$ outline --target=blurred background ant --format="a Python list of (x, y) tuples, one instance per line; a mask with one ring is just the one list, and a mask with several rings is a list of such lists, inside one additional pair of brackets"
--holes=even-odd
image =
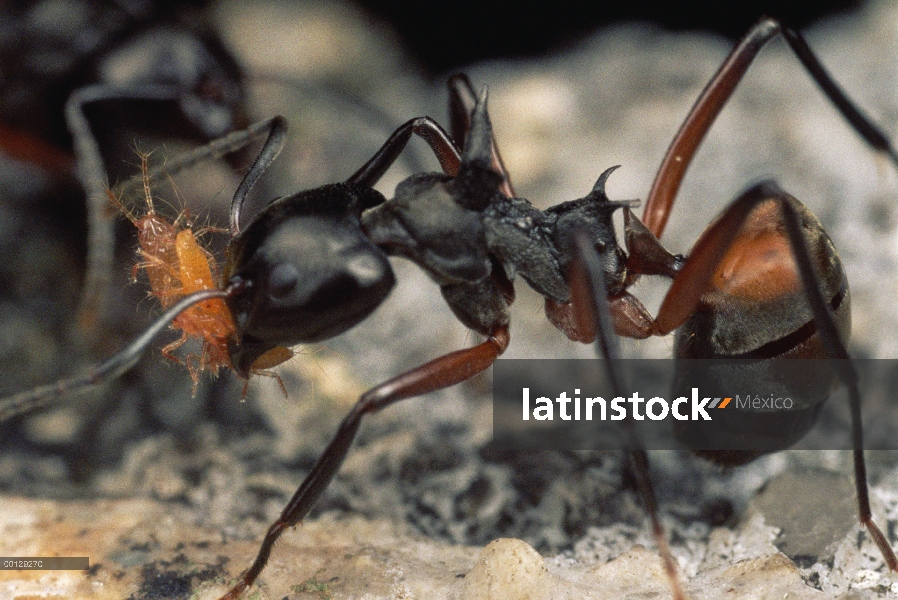
[[(601, 560), (613, 557), (614, 531), (637, 537), (643, 517), (629, 493), (620, 494), (619, 465), (613, 459), (579, 456), (490, 456), (477, 445), (485, 433), (466, 424), (484, 422), (482, 405), (470, 401), (488, 388), (482, 379), (447, 395), (447, 414), (428, 414), (412, 405), (364, 431), (362, 456), (340, 478), (315, 514), (330, 510), (373, 516), (388, 514), (440, 539), (481, 543), (501, 534), (522, 536), (543, 551), (567, 550), (587, 538), (580, 550)], [(571, 198), (594, 182), (597, 166), (624, 164), (609, 184), (611, 197), (644, 197), (663, 150), (699, 90), (731, 45), (722, 40), (674, 35), (634, 26), (614, 29), (588, 43), (539, 63), (485, 64), (471, 71), (474, 80), (492, 85), (491, 113), (520, 195), (535, 199)], [(893, 218), (887, 170), (877, 171), (864, 147), (856, 142), (788, 55), (775, 46), (766, 50), (698, 156), (663, 241), (674, 251), (686, 252), (696, 232), (719, 207), (711, 198), (731, 198), (752, 179), (770, 174), (813, 208), (832, 234), (846, 262), (855, 302), (855, 354), (893, 357), (894, 341), (884, 333), (895, 319), (891, 291)], [(202, 522), (241, 529), (236, 534), (252, 540), (292, 491), (283, 481), (301, 479), (344, 409), (325, 400), (306, 402), (312, 391), (299, 382), (308, 366), (303, 356), (288, 364), (285, 379), (294, 401), (286, 404), (276, 386), (259, 385), (242, 408), (226, 380), (200, 391), (200, 406), (188, 408), (190, 379), (155, 356), (120, 388), (121, 406), (141, 405), (129, 399), (152, 397), (171, 399), (142, 409), (121, 408), (94, 437), (83, 428), (77, 436), (93, 437), (90, 458), (105, 465), (119, 462), (124, 439), (152, 436), (127, 452), (127, 477), (87, 476), (89, 488), (107, 494), (133, 491), (199, 508), (201, 494), (220, 499), (228, 508), (203, 513)], [(289, 88), (270, 80), (254, 84), (251, 99), (255, 115), (288, 113), (292, 141), (271, 179), (279, 189), (301, 189), (344, 178), (376, 150), (388, 128), (344, 97), (334, 111), (335, 90), (351, 89), (398, 124), (412, 115), (430, 113), (442, 121), (444, 75), (422, 80), (415, 64), (351, 9), (311, 11), (290, 20), (269, 3), (233, 11), (218, 29), (250, 71), (281, 71), (304, 83), (291, 108), (278, 108)], [(398, 265), (400, 288), (385, 307), (350, 335), (334, 340), (332, 354), (317, 357), (328, 376), (316, 382), (318, 398), (351, 398), (354, 390), (397, 372), (421, 357), (466, 344), (465, 334), (416, 270)], [(877, 122), (896, 122), (882, 6), (876, 5), (852, 19), (824, 24), (808, 32), (814, 48)], [(778, 456), (759, 462), (749, 476), (718, 476), (665, 455), (656, 461), (662, 505), (678, 524), (721, 522), (740, 514), (761, 483), (793, 461), (842, 468), (837, 457)], [(15, 493), (69, 482), (69, 472), (49, 437), (49, 420), (16, 430), (28, 445), (28, 463), (31, 476), (7, 457), (8, 488)], [(592, 351), (545, 332), (539, 301), (523, 290), (516, 306), (515, 336), (509, 355), (589, 356)], [(140, 286), (118, 287), (131, 296), (113, 300), (109, 319), (137, 330), (152, 308)], [(10, 362), (70, 372), (63, 359), (47, 352), (53, 342), (39, 336), (8, 354)], [(292, 44), (323, 39), (312, 30), (350, 41), (328, 64), (327, 54), (291, 53)], [(420, 148), (410, 148), (411, 157), (379, 186), (387, 194), (406, 174), (426, 169), (428, 157)], [(669, 343), (662, 340), (625, 348), (625, 352), (669, 354)], [(46, 265), (70, 275), (64, 253), (45, 251)], [(124, 245), (117, 270), (124, 285), (134, 254)], [(57, 247), (59, 238), (47, 227), (48, 241), (33, 243), (33, 249)], [(230, 187), (202, 204), (227, 205)], [(221, 449), (247, 462), (219, 460), (213, 452)], [(128, 148), (129, 175), (138, 172), (136, 155)], [(80, 289), (76, 281), (65, 293), (71, 306)], [(640, 283), (640, 298), (652, 296), (651, 282)], [(160, 432), (175, 423), (176, 443)], [(24, 375), (18, 372), (8, 389), (20, 389)], [(34, 214), (23, 223), (53, 223)], [(403, 425), (410, 420), (421, 421), (410, 434)], [(889, 473), (888, 459), (871, 471)], [(19, 287), (38, 282), (16, 275)], [(42, 373), (34, 382), (50, 381), (56, 374)], [(216, 427), (198, 426), (211, 414)], [(304, 22), (317, 26), (298, 36)], [(21, 293), (13, 307), (28, 306)], [(167, 489), (161, 481), (181, 482)], [(18, 270), (36, 275), (40, 268)]]
[[(11, 333), (5, 336), (4, 362), (28, 365), (18, 373), (31, 382), (78, 364), (89, 364), (144, 326), (140, 318), (116, 312), (115, 298), (127, 298), (114, 259), (126, 249), (116, 242), (131, 233), (116, 224), (106, 193), (107, 186), (134, 174), (135, 147), (173, 142), (201, 144), (249, 124), (242, 70), (211, 27), (202, 3), (71, 1), (40, 0), (5, 5), (0, 12), (0, 184), (3, 190), (1, 251), (7, 258), (0, 267), (2, 318)], [(28, 444), (18, 428), (4, 428), (6, 445)], [(81, 459), (88, 461), (93, 449), (82, 448)], [(72, 438), (59, 431), (55, 442)], [(40, 446), (54, 446), (53, 434)], [(41, 340), (38, 348), (26, 340)]]

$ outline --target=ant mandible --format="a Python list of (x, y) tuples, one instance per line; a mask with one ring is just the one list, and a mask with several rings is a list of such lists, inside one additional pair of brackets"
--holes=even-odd
[[(628, 209), (632, 203), (608, 200), (603, 187), (614, 168), (604, 171), (588, 196), (541, 211), (515, 195), (493, 139), (484, 92), (477, 100), (466, 77), (450, 79), (452, 137), (427, 116), (401, 125), (372, 159), (347, 180), (273, 200), (242, 228), (241, 213), (246, 196), (281, 150), (287, 125), (280, 117), (267, 122), (268, 138), (231, 202), (230, 240), (220, 290), (206, 290), (182, 299), (129, 347), (86, 376), (0, 401), (0, 419), (48, 404), (59, 394), (78, 391), (128, 368), (150, 341), (185, 309), (210, 298), (224, 298), (237, 327), (228, 349), (232, 368), (245, 379), (272, 349), (331, 338), (361, 322), (385, 299), (395, 281), (387, 256), (402, 256), (420, 265), (438, 284), (449, 307), (463, 324), (488, 338), (474, 347), (449, 353), (368, 390), (345, 418), (328, 447), (266, 534), (255, 561), (222, 600), (235, 600), (258, 579), (279, 536), (307, 515), (340, 468), (365, 416), (399, 401), (460, 383), (487, 369), (509, 344), (509, 306), (514, 298), (513, 278), (518, 274), (546, 299), (547, 317), (572, 340), (597, 343), (604, 356), (614, 357), (612, 328), (617, 334), (638, 339), (686, 328), (690, 334), (677, 336), (676, 351), (681, 358), (757, 354), (757, 358), (800, 357), (846, 358), (849, 310), (847, 283), (834, 246), (812, 213), (770, 181), (744, 191), (698, 239), (687, 259), (669, 253), (659, 243), (679, 185), (698, 146), (759, 50), (781, 33), (824, 93), (869, 145), (898, 165), (898, 155), (885, 137), (852, 104), (813, 55), (801, 36), (772, 19), (763, 19), (739, 43), (700, 96), (668, 150), (646, 203), (642, 222)], [(898, 570), (898, 560), (871, 517), (861, 439), (859, 394), (850, 362), (837, 371), (850, 389), (859, 515), (892, 570)], [(403, 150), (413, 133), (423, 138), (433, 150), (444, 172), (414, 174), (399, 184), (391, 200), (372, 188)], [(639, 492), (648, 512), (675, 599), (685, 598), (657, 513), (646, 452), (635, 438), (629, 449)], [(640, 275), (662, 275), (674, 280), (655, 318), (627, 290)], [(724, 466), (749, 462), (756, 454), (707, 452), (704, 457)], [(619, 247), (611, 218), (618, 209), (624, 210), (624, 248)], [(731, 335), (746, 315), (762, 318), (763, 326)], [(731, 266), (741, 261), (753, 269), (730, 281)], [(764, 273), (763, 294), (757, 294), (758, 273)]]

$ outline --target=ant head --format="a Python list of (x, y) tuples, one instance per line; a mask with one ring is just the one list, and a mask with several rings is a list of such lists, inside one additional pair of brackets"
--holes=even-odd
[(231, 241), (224, 272), (225, 284), (237, 289), (227, 300), (237, 324), (240, 340), (231, 348), (232, 362), (238, 373), (245, 376), (257, 358), (273, 347), (315, 342), (335, 336), (362, 321), (383, 301), (395, 283), (395, 278), (386, 255), (364, 235), (359, 222), (361, 211), (384, 201), (383, 196), (370, 188), (348, 184), (333, 184), (277, 200), (257, 215), (245, 230)]

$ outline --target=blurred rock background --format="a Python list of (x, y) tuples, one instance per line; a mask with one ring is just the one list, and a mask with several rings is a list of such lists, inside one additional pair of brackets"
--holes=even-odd
[[(449, 15), (425, 16), (406, 6), (416, 37), (386, 20), (398, 10), (387, 3), (365, 8), (338, 2), (293, 3), (229, 1), (209, 7), (218, 30), (247, 71), (254, 116), (287, 115), (291, 139), (259, 199), (344, 179), (368, 159), (397, 125), (422, 113), (446, 122), (445, 78), (459, 67), (490, 90), (490, 111), (499, 144), (519, 194), (543, 208), (585, 195), (604, 168), (621, 164), (607, 186), (610, 198), (644, 198), (665, 149), (697, 95), (734, 44), (718, 34), (669, 31), (653, 23), (583, 23), (530, 49), (527, 57), (509, 40), (501, 59), (479, 48), (494, 36), (462, 33), (462, 22), (491, 22), (491, 28), (549, 32), (555, 23), (511, 12), (492, 13), (494, 5), (460, 6)], [(111, 550), (99, 560), (103, 594), (152, 598), (151, 574), (168, 571), (180, 545), (231, 542), (225, 577), (234, 577), (247, 565), (264, 530), (296, 488), (362, 390), (440, 354), (477, 342), (447, 311), (436, 287), (414, 265), (395, 260), (398, 285), (386, 303), (365, 323), (325, 344), (305, 348), (280, 371), (290, 398), (265, 377), (252, 380), (246, 402), (240, 400), (241, 383), (229, 374), (206, 382), (192, 399), (188, 373), (153, 354), (132, 374), (91, 398), (8, 425), (0, 434), (0, 488), (21, 519), (31, 505), (10, 498), (25, 495), (45, 512), (28, 522), (80, 523), (82, 511), (115, 509), (92, 502), (67, 510), (73, 498), (138, 502), (147, 515), (166, 514), (123, 532), (111, 525), (107, 538), (163, 539), (138, 556)], [(571, 453), (502, 455), (486, 450), (492, 427), (488, 375), (449, 390), (406, 402), (370, 419), (337, 479), (313, 514), (314, 526), (363, 549), (384, 537), (386, 556), (424, 536), (434, 557), (431, 566), (452, 555), (451, 577), (429, 581), (440, 594), (478, 598), (476, 585), (462, 586), (481, 546), (498, 537), (518, 537), (542, 553), (554, 578), (535, 585), (545, 597), (561, 597), (567, 581), (579, 582), (571, 597), (666, 589), (663, 577), (637, 549), (632, 581), (627, 567), (598, 575), (602, 565), (641, 544), (654, 547), (622, 456)], [(762, 53), (707, 139), (687, 176), (663, 241), (673, 252), (685, 252), (714, 215), (749, 184), (771, 176), (818, 214), (841, 252), (854, 296), (854, 356), (895, 358), (896, 212), (898, 174), (869, 151), (816, 89), (783, 42), (777, 41)], [(859, 531), (851, 499), (851, 460), (845, 452), (784, 452), (723, 473), (684, 453), (653, 452), (652, 472), (673, 551), (693, 598), (714, 597), (749, 573), (756, 598), (784, 590), (794, 597), (886, 597), (898, 593), (869, 538)], [(45, 324), (48, 305), (63, 326), (72, 308), (54, 304), (42, 282), (53, 281), (53, 297), (76, 297), (65, 224), (29, 227), (21, 202), (5, 201), (0, 226), (34, 236), (6, 243), (28, 264), (16, 285), (35, 290), (31, 306), (3, 303), (0, 389), (8, 393), (83, 366)], [(803, 29), (814, 50), (859, 105), (894, 138), (898, 131), (898, 11), (891, 1), (855, 4), (851, 13), (827, 16)], [(508, 357), (590, 357), (593, 349), (569, 342), (544, 319), (541, 299), (519, 282)], [(395, 569), (409, 579), (418, 568), (398, 558), (366, 571), (338, 561), (344, 550), (322, 560), (322, 573), (283, 575), (294, 583), (340, 578), (326, 589), (335, 597), (361, 597), (353, 578), (371, 582), (371, 597), (398, 597)], [(177, 207), (184, 198), (197, 218), (222, 225), (236, 180), (219, 164), (177, 178), (178, 195), (167, 185), (156, 190)], [(893, 452), (867, 453), (876, 519), (894, 544), (898, 509), (898, 470)], [(122, 243), (118, 280), (124, 291), (112, 304), (125, 340), (156, 311), (141, 285), (126, 286), (132, 258), (130, 243)], [(389, 196), (395, 184), (413, 172), (438, 169), (423, 143), (415, 141), (378, 187)], [(307, 560), (283, 544), (275, 549), (268, 588), (259, 593), (281, 598), (291, 586), (278, 570)], [(673, 342), (669, 338), (624, 344), (629, 356), (668, 357)], [(654, 312), (666, 284), (643, 280), (634, 291)], [(725, 31), (738, 37), (765, 9), (759, 8)], [(427, 45), (459, 48), (456, 59), (428, 54)], [(15, 593), (34, 589), (15, 579), (0, 581)], [(69, 525), (41, 548), (46, 552), (75, 528)], [(395, 540), (370, 524), (383, 522), (400, 531)], [(186, 587), (219, 585), (221, 581), (189, 579)], [(286, 536), (299, 545), (310, 526)], [(181, 148), (170, 144), (156, 152), (173, 157)], [(6, 197), (28, 198), (32, 190), (14, 189)], [(770, 562), (779, 549), (791, 558), (787, 563)], [(312, 588), (300, 588), (291, 597), (314, 597)], [(758, 559), (737, 573), (739, 560)], [(26, 527), (11, 517), (5, 527)], [(408, 597), (427, 597), (414, 586)]]

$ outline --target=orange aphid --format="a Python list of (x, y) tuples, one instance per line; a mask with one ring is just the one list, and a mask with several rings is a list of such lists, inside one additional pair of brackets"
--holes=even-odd
[[(133, 267), (132, 278), (136, 279), (137, 271), (143, 268), (147, 274), (151, 288), (151, 294), (158, 299), (163, 308), (168, 308), (184, 296), (198, 291), (218, 288), (217, 270), (214, 257), (200, 245), (188, 222), (181, 215), (173, 223), (156, 214), (148, 176), (148, 155), (141, 156), (147, 212), (139, 218), (130, 212), (112, 192), (108, 192), (111, 202), (137, 227), (140, 261)], [(193, 388), (195, 394), (202, 372), (208, 370), (216, 374), (222, 367), (232, 369), (228, 345), (237, 341), (237, 331), (228, 307), (223, 299), (212, 299), (198, 304), (186, 310), (175, 319), (171, 327), (182, 332), (181, 338), (163, 347), (163, 355), (187, 366), (194, 384)], [(202, 351), (198, 354), (190, 354), (182, 360), (172, 354), (191, 338), (202, 340)], [(271, 374), (261, 371), (270, 365), (259, 365), (258, 374)], [(293, 355), (288, 349), (289, 354), (275, 364), (282, 362)]]

